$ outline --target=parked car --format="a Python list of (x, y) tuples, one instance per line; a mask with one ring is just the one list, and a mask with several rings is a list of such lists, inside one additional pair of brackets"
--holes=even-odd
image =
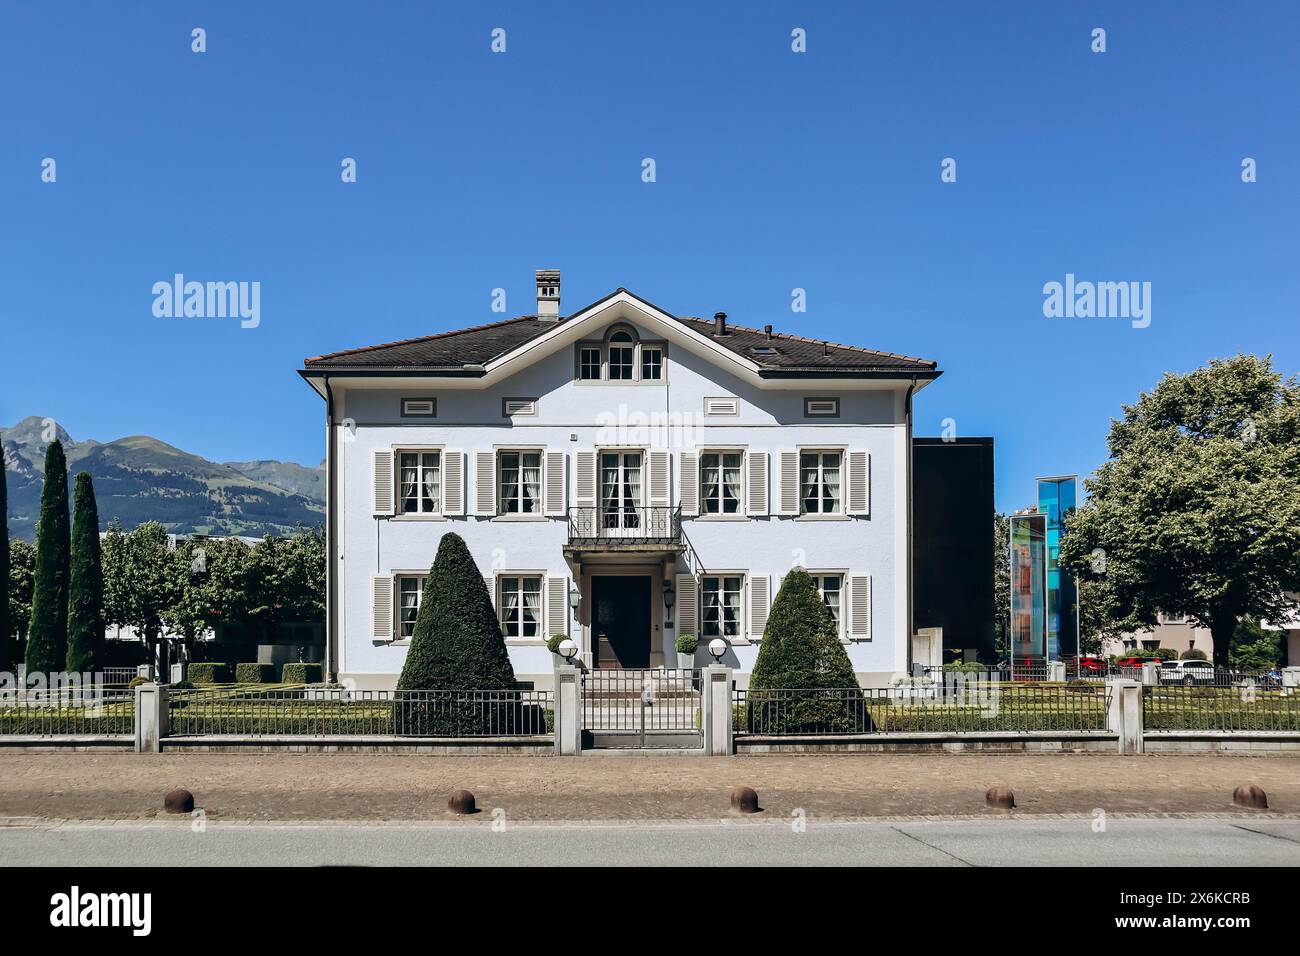
[(1081, 674), (1086, 673), (1090, 673), (1094, 674), (1107, 672), (1108, 666), (1105, 660), (1099, 658), (1086, 656), (1081, 656), (1078, 660), (1078, 670)]
[(1136, 656), (1136, 655), (1120, 659), (1116, 661), (1116, 666), (1122, 668), (1139, 668), (1144, 664), (1150, 662), (1158, 662), (1158, 658), (1147, 656)]
[(1189, 685), (1196, 684), (1213, 684), (1215, 680), (1215, 667), (1210, 661), (1190, 660), (1169, 660), (1162, 663), (1159, 674), (1160, 683)]

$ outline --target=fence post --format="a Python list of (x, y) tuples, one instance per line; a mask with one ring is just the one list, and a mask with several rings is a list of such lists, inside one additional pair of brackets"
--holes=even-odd
[(168, 734), (168, 690), (166, 686), (155, 683), (136, 685), (134, 705), (135, 753), (158, 753), (161, 749), (160, 740)]
[(1152, 662), (1148, 661), (1141, 665), (1141, 683), (1145, 686), (1157, 686), (1160, 682), (1159, 674), (1161, 666), (1159, 662)]
[(733, 741), (732, 692), (732, 670), (727, 666), (711, 665), (702, 669), (701, 724), (703, 735), (704, 752), (706, 756), (716, 756), (731, 755), (734, 751)]
[(1106, 721), (1106, 729), (1118, 734), (1118, 752), (1122, 755), (1140, 754), (1144, 751), (1143, 728), (1143, 685), (1134, 680), (1119, 678), (1107, 680), (1107, 684), (1111, 692)]
[(576, 665), (564, 664), (555, 667), (555, 707), (554, 722), (556, 738), (555, 751), (556, 755), (579, 755), (581, 751), (581, 736), (582, 730), (581, 707), (582, 680), (581, 671)]
[(1050, 661), (1048, 664), (1047, 682), (1065, 683), (1066, 679), (1066, 664), (1062, 661)]
[(1290, 696), (1295, 695), (1300, 689), (1300, 666), (1289, 666), (1282, 669), (1282, 684), (1285, 696)]

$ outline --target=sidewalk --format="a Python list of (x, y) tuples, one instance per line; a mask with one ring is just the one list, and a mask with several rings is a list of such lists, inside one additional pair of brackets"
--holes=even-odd
[(794, 810), (825, 819), (999, 815), (984, 807), (984, 792), (993, 785), (1013, 788), (1021, 815), (1088, 814), (1099, 808), (1111, 814), (1261, 813), (1236, 809), (1230, 797), (1236, 784), (1258, 782), (1268, 794), (1271, 813), (1300, 814), (1300, 762), (1287, 757), (1051, 755), (859, 755), (739, 757), (726, 759), (662, 756), (557, 758), (424, 756), (420, 755), (40, 754), (0, 753), (0, 818), (95, 820), (148, 820), (160, 818), (163, 793), (180, 785), (192, 791), (197, 804), (216, 820), (416, 821), (448, 819), (446, 796), (459, 787), (473, 791), (483, 812), (472, 819), (490, 822), (493, 807), (517, 821), (714, 820), (728, 815), (730, 789), (743, 784), (757, 789), (766, 819), (788, 819)]

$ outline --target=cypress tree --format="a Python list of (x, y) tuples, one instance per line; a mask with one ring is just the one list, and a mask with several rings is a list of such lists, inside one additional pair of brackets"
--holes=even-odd
[(94, 672), (103, 666), (104, 618), (104, 604), (103, 577), (97, 508), (91, 476), (85, 471), (76, 476), (74, 491), (71, 561), (69, 583), (68, 635), (66, 657), (66, 670), (71, 673)]
[(66, 460), (61, 442), (57, 438), (47, 447), (43, 488), (37, 530), (37, 551), (33, 590), (32, 613), (27, 645), (26, 660), (28, 674), (55, 674), (62, 670), (65, 662), (67, 638), (70, 536)]
[(8, 530), (7, 495), (7, 480), (3, 462), (3, 453), (0, 451), (0, 673), (16, 673), (15, 644), (13, 633), (13, 623), (9, 619), (9, 595), (10, 551)]

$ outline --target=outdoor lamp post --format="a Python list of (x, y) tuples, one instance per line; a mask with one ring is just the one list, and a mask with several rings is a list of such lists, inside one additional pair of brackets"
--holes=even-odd
[(710, 655), (714, 658), (716, 663), (720, 663), (729, 646), (726, 641), (721, 638), (715, 638), (709, 643), (708, 648)]
[(578, 650), (577, 646), (573, 640), (567, 638), (558, 645), (559, 653), (565, 658), (566, 662), (571, 664)]

